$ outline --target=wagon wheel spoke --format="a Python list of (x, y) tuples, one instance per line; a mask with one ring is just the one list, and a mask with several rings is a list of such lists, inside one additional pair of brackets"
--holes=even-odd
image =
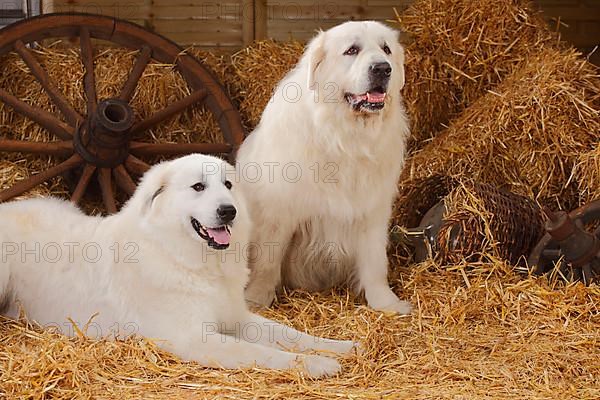
[(141, 160), (133, 155), (129, 155), (125, 162), (125, 167), (128, 172), (134, 175), (141, 176), (149, 169), (150, 169), (150, 165)]
[(79, 126), (83, 119), (75, 109), (71, 105), (50, 79), (46, 72), (31, 52), (27, 49), (25, 45), (21, 40), (17, 40), (14, 45), (15, 49), (19, 54), (37, 80), (42, 86), (46, 92), (65, 117), (71, 126)]
[(58, 156), (69, 156), (73, 154), (73, 145), (71, 141), (41, 142), (33, 142), (17, 140), (0, 139), (0, 151), (9, 152), (18, 152), (49, 155)]
[(95, 84), (94, 59), (94, 51), (91, 42), (89, 30), (87, 27), (83, 27), (80, 32), (80, 38), (81, 56), (85, 71), (84, 78), (84, 87), (87, 103), (87, 116), (92, 115), (96, 108), (97, 98)]
[(0, 89), (0, 100), (14, 109), (18, 113), (30, 119), (46, 129), (56, 136), (64, 140), (68, 140), (72, 139), (73, 132), (73, 128), (58, 119), (48, 112), (40, 108), (28, 104), (13, 96), (1, 88)]
[(186, 97), (171, 104), (165, 108), (157, 112), (150, 117), (134, 125), (131, 131), (134, 134), (148, 129), (182, 111), (191, 105), (203, 99), (208, 95), (208, 91), (205, 89), (198, 89)]
[(103, 202), (105, 206), (108, 213), (114, 213), (117, 211), (116, 204), (111, 182), (111, 170), (108, 168), (100, 168), (98, 171), (98, 179), (101, 189)]
[(130, 196), (133, 195), (136, 188), (136, 184), (135, 183), (123, 165), (120, 165), (113, 169), (113, 175), (118, 186), (126, 193)]
[(11, 187), (0, 192), (0, 203), (19, 195), (48, 180), (57, 176), (66, 171), (79, 165), (83, 162), (82, 158), (78, 155), (74, 154), (67, 160), (57, 165), (15, 184)]
[(78, 204), (85, 192), (93, 174), (96, 169), (94, 165), (90, 164), (86, 164), (84, 168), (81, 176), (70, 199), (74, 204)]
[(129, 102), (133, 96), (139, 80), (142, 74), (151, 58), (152, 50), (147, 46), (143, 46), (140, 53), (137, 58), (133, 68), (126, 82), (123, 87), (119, 96), (119, 99)]
[(130, 152), (137, 156), (159, 156), (157, 155), (172, 156), (196, 153), (207, 153), (212, 154), (227, 153), (232, 150), (232, 146), (228, 144), (214, 143), (187, 143), (183, 144), (175, 143), (153, 143), (131, 142), (130, 147)]

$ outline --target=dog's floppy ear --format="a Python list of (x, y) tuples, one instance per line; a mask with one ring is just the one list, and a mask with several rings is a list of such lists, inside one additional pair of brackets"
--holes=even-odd
[(130, 206), (135, 208), (144, 213), (148, 212), (157, 198), (165, 191), (168, 180), (168, 177), (170, 173), (169, 162), (167, 161), (158, 164), (154, 166), (144, 174), (135, 192), (129, 202), (128, 202)]
[(324, 46), (325, 32), (320, 31), (316, 37), (310, 42), (307, 48), (307, 53), (309, 57), (308, 62), (308, 78), (307, 82), (309, 91), (314, 89), (316, 71), (322, 61), (325, 57), (325, 50)]

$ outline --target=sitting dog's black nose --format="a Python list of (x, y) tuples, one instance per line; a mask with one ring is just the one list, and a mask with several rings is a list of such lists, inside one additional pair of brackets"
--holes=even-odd
[(378, 63), (372, 64), (370, 67), (370, 72), (374, 77), (381, 78), (389, 78), (391, 74), (392, 70), (391, 65), (387, 62), (380, 62)]
[(237, 212), (235, 207), (233, 205), (229, 204), (224, 204), (226, 205), (220, 205), (217, 210), (217, 214), (222, 222), (224, 223), (228, 223), (234, 220), (235, 217)]

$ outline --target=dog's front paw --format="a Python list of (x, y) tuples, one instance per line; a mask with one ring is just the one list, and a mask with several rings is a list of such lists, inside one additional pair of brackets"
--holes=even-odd
[(400, 300), (390, 289), (389, 292), (382, 295), (377, 296), (374, 298), (368, 299), (368, 303), (370, 307), (376, 310), (380, 311), (397, 313), (402, 315), (406, 315), (410, 314), (412, 310), (412, 306), (409, 302)]
[(305, 369), (311, 377), (317, 378), (331, 376), (338, 374), (341, 370), (341, 366), (338, 361), (332, 358), (315, 355), (307, 355), (301, 357), (301, 361)]
[(387, 312), (392, 312), (403, 315), (407, 315), (411, 313), (412, 309), (412, 306), (410, 302), (400, 300), (396, 300), (390, 304), (375, 308), (377, 310)]

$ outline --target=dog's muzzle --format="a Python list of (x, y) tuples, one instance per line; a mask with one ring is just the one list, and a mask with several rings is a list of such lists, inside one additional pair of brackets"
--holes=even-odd
[(367, 92), (360, 94), (346, 93), (345, 98), (355, 111), (364, 112), (376, 112), (384, 108), (385, 104), (386, 92), (390, 77), (391, 77), (392, 68), (390, 64), (386, 62), (372, 64), (369, 68), (369, 74), (370, 88)]

